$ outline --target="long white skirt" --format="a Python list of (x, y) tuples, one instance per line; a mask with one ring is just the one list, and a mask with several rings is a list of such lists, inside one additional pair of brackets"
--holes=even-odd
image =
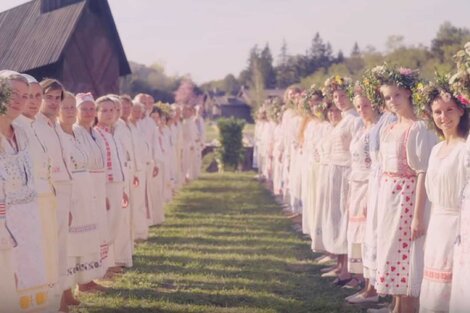
[(103, 277), (108, 269), (109, 237), (107, 216), (106, 203), (106, 175), (103, 169), (90, 172), (92, 179), (93, 187), (92, 191), (93, 205), (96, 221), (98, 236), (98, 241), (100, 248), (100, 258), (101, 264), (99, 277)]
[[(49, 291), (51, 291), (47, 284), (47, 272), (43, 246), (43, 234), (41, 216), (38, 202), (36, 200), (28, 203), (11, 205), (7, 209), (7, 224), (18, 245), (13, 250), (13, 265), (17, 280), (17, 294), (15, 298), (18, 308), (12, 312), (25, 312), (33, 310), (44, 310), (49, 303)], [(0, 282), (3, 283), (3, 277)]]
[(72, 217), (72, 222), (69, 227), (68, 242), (68, 248), (67, 285), (72, 288), (75, 284), (83, 284), (92, 281), (93, 279), (100, 278), (101, 272), (99, 233), (97, 229), (96, 216), (94, 205), (92, 188), (93, 186), (92, 177), (89, 172), (78, 172), (73, 174), (73, 183), (71, 213)]
[[(121, 201), (120, 208), (121, 212), (119, 222), (119, 230), (117, 233), (113, 246), (113, 252), (114, 264), (117, 266), (122, 266), (131, 267), (133, 263), (132, 261), (133, 245), (132, 231), (131, 220), (131, 212), (130, 201), (127, 207), (123, 207)], [(124, 183), (124, 191), (130, 198), (130, 188), (131, 182), (126, 180)]]
[(146, 178), (146, 172), (142, 171), (137, 171), (139, 172), (134, 172), (133, 176), (137, 177), (139, 181), (139, 186), (134, 186), (131, 182), (130, 191), (130, 199), (131, 217), (133, 229), (133, 235), (134, 239), (142, 239), (144, 240), (148, 238), (147, 208), (145, 199), (146, 195), (146, 185), (147, 187)]
[(420, 312), (449, 312), (452, 276), (454, 245), (458, 236), (459, 216), (459, 210), (451, 210), (444, 208), (439, 208), (433, 207), (429, 225), (428, 227), (425, 245), (424, 262), (424, 275), (421, 287), (420, 300)]
[(349, 179), (349, 175), (351, 171), (349, 167), (334, 165), (328, 165), (326, 169), (325, 174), (321, 176), (323, 180), (320, 182), (327, 185), (327, 189), (326, 198), (323, 204), (322, 224), (323, 236), (323, 243), (326, 251), (333, 254), (342, 255), (348, 253), (347, 235), (348, 217), (348, 205)]
[(367, 195), (368, 181), (351, 181), (350, 183), (349, 216), (349, 220), (347, 228), (348, 252), (348, 271), (351, 273), (359, 274), (363, 273), (362, 246), (364, 241), (364, 237), (367, 207)]
[(469, 297), (470, 283), (470, 205), (470, 185), (467, 184), (464, 190), (460, 218), (460, 223), (459, 228), (460, 234), (459, 239), (454, 248), (453, 269), (453, 273), (450, 302), (450, 312), (454, 313), (463, 313), (470, 312), (470, 301)]
[(313, 219), (312, 217), (313, 211), (313, 205), (311, 205), (311, 201), (315, 197), (311, 194), (314, 193), (314, 176), (313, 172), (314, 168), (314, 164), (312, 162), (308, 162), (308, 158), (304, 155), (304, 162), (301, 163), (306, 165), (304, 170), (301, 171), (301, 175), (302, 185), (301, 189), (302, 213), (302, 230), (304, 234), (310, 234), (312, 226), (311, 223)]
[(164, 208), (165, 201), (164, 200), (164, 189), (165, 173), (163, 167), (163, 163), (158, 163), (157, 166), (159, 169), (158, 175), (156, 177), (152, 177), (151, 192), (155, 194), (152, 197), (152, 201), (157, 202), (152, 204), (152, 211), (150, 223), (152, 225), (160, 225), (165, 221)]
[(379, 189), (382, 173), (380, 166), (372, 166), (369, 179), (367, 194), (367, 214), (365, 227), (364, 240), (362, 248), (363, 262), (363, 274), (365, 278), (369, 279), (371, 284), (374, 285), (376, 280), (377, 260), (377, 209), (379, 197)]
[(298, 213), (302, 212), (302, 198), (301, 200), (302, 194), (302, 165), (303, 157), (301, 153), (292, 147), (293, 154), (291, 156), (291, 160), (289, 176), (290, 201), (290, 203), (292, 212)]
[(67, 279), (68, 252), (67, 250), (68, 246), (69, 218), (69, 214), (72, 203), (72, 193), (73, 185), (71, 181), (65, 181), (61, 182), (53, 182), (54, 188), (56, 192), (57, 208), (58, 241), (58, 260), (59, 282), (59, 287), (63, 290), (67, 289), (66, 283)]
[[(13, 248), (5, 250), (0, 250), (0, 275), (1, 279), (0, 288), (0, 313), (9, 313), (14, 312), (18, 310), (17, 293), (15, 283), (15, 271), (13, 265)], [(3, 232), (7, 230), (2, 230)]]
[(324, 209), (328, 200), (328, 185), (324, 179), (325, 176), (328, 170), (328, 165), (324, 164), (317, 164), (317, 168), (313, 172), (318, 174), (314, 176), (315, 192), (315, 198), (311, 202), (314, 207), (312, 216), (313, 216), (311, 236), (312, 241), (311, 246), (312, 251), (317, 252), (324, 252), (325, 248), (323, 242), (323, 219)]

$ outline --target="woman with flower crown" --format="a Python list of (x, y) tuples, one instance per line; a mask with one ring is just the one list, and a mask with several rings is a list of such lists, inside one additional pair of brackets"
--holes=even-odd
[(412, 90), (415, 86), (417, 81), (417, 73), (408, 69), (398, 69), (386, 64), (374, 69), (373, 73), (376, 78), (386, 105), (390, 107), (397, 116), (397, 122), (389, 125), (383, 129), (380, 139), (380, 150), (383, 172), (379, 192), (380, 197), (377, 212), (377, 270), (376, 288), (378, 293), (392, 295), (396, 298), (394, 312), (412, 312), (416, 309), (422, 278), (424, 236), (426, 229), (429, 210), (424, 185), (430, 151), (437, 141), (435, 134), (429, 129), (424, 121), (418, 120), (412, 101)]
[(351, 83), (351, 79), (338, 76), (335, 76), (328, 79), (325, 83), (325, 92), (327, 96), (331, 98), (336, 107), (341, 111), (342, 119), (331, 132), (329, 139), (329, 158), (327, 170), (324, 177), (327, 188), (326, 200), (323, 204), (322, 224), (323, 236), (323, 243), (327, 252), (338, 256), (338, 278), (334, 283), (341, 286), (351, 281), (351, 276), (348, 272), (347, 265), (347, 255), (348, 251), (347, 236), (348, 212), (347, 201), (349, 186), (349, 178), (351, 170), (351, 156), (349, 151), (352, 138), (360, 128), (362, 123), (357, 114), (347, 94), (347, 90)]
[[(470, 137), (467, 137), (466, 144), (464, 162), (464, 166), (466, 174), (465, 181), (465, 186), (462, 193), (460, 219), (457, 226), (458, 235), (454, 249), (452, 281), (449, 312), (463, 313), (464, 312), (470, 312), (470, 302), (468, 297), (470, 288), (470, 193)], [(456, 58), (458, 71), (451, 79), (451, 83), (457, 93), (460, 94), (459, 99), (462, 104), (468, 109), (470, 106), (470, 71), (470, 42), (465, 45), (465, 49), (456, 53)]]
[[(338, 125), (341, 121), (342, 117), (341, 112), (328, 98), (325, 101), (325, 113), (328, 125), (324, 127), (324, 137), (318, 143), (315, 153), (318, 163), (318, 179), (315, 188), (315, 210), (313, 213), (312, 236), (312, 250), (315, 252), (326, 252), (323, 239), (323, 216), (325, 213), (325, 208), (330, 200), (329, 195), (329, 184), (325, 183), (324, 178), (328, 174), (330, 163), (329, 165), (331, 150), (331, 138), (332, 132)], [(322, 277), (335, 277), (339, 269), (338, 266), (334, 266), (331, 271), (322, 275)]]
[[(375, 98), (376, 94), (375, 90), (370, 88), (366, 72), (361, 80), (357, 82), (354, 88), (354, 94), (353, 103), (363, 122), (364, 126), (354, 135), (350, 146), (351, 158), (350, 192), (349, 207), (348, 238), (348, 272), (362, 276), (364, 271), (363, 264), (363, 249), (366, 224), (368, 212), (367, 203), (368, 181), (371, 169), (370, 142), (371, 133), (380, 116), (379, 108), (378, 104), (372, 102)], [(378, 295), (369, 291), (366, 283), (361, 291), (345, 299), (350, 303), (378, 302)]]
[(416, 98), (421, 101), (421, 106), (431, 119), (438, 135), (445, 139), (432, 149), (425, 181), (426, 192), (432, 205), (431, 216), (427, 232), (424, 253), (424, 274), (420, 297), (420, 312), (449, 312), (453, 261), (453, 250), (458, 234), (460, 207), (460, 196), (465, 184), (468, 174), (464, 166), (465, 148), (465, 139), (468, 134), (470, 126), (469, 115), (465, 105), (453, 94), (445, 77), (440, 77), (437, 82), (424, 87), (418, 88)]
[(302, 183), (301, 190), (302, 212), (302, 230), (304, 234), (310, 235), (311, 233), (313, 219), (314, 205), (310, 204), (314, 201), (314, 192), (315, 188), (313, 170), (314, 172), (315, 144), (318, 140), (321, 122), (322, 120), (314, 113), (318, 113), (318, 109), (323, 99), (323, 92), (313, 85), (305, 92), (305, 96), (303, 100), (303, 109), (305, 117), (299, 134), (301, 146), (302, 168), (301, 175)]
[(273, 158), (273, 183), (272, 190), (274, 195), (279, 196), (282, 194), (282, 166), (284, 147), (282, 137), (283, 136), (282, 129), (281, 120), (283, 107), (280, 99), (278, 98), (271, 99), (270, 114), (272, 117), (276, 124), (274, 131), (274, 139), (272, 156)]

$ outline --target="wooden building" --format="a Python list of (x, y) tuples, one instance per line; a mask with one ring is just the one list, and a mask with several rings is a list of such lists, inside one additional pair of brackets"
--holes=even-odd
[(24, 4), (0, 13), (0, 69), (8, 69), (30, 74), (40, 80), (47, 77), (55, 78), (61, 81), (67, 89), (73, 92), (82, 92), (91, 91), (95, 97), (108, 93), (119, 93), (119, 77), (132, 73), (128, 62), (107, 0), (33, 0)]

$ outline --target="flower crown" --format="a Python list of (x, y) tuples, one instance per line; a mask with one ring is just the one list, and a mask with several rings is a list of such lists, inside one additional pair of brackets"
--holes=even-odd
[(399, 68), (393, 65), (386, 63), (382, 64), (384, 65), (373, 67), (369, 76), (380, 85), (395, 85), (399, 87), (411, 90), (415, 87), (419, 80), (419, 71), (401, 67)]
[(6, 105), (10, 98), (11, 94), (11, 89), (8, 80), (0, 77), (0, 115), (3, 115), (6, 111)]
[(457, 65), (457, 72), (450, 78), (449, 82), (454, 92), (465, 96), (466, 99), (470, 98), (470, 42), (465, 44), (465, 45), (463, 50), (458, 51), (454, 57), (454, 59)]
[(352, 83), (352, 79), (349, 77), (343, 77), (339, 75), (335, 75), (330, 77), (325, 81), (323, 90), (322, 91), (325, 96), (331, 99), (333, 97), (333, 93), (337, 90), (343, 90), (347, 92), (349, 90), (350, 86)]
[(302, 114), (310, 115), (313, 114), (312, 110), (310, 106), (310, 101), (315, 97), (319, 97), (320, 99), (324, 98), (322, 90), (318, 89), (315, 84), (310, 87), (310, 88), (303, 93), (303, 105), (301, 111), (302, 109)]
[(443, 75), (436, 73), (436, 80), (427, 84), (419, 82), (413, 90), (413, 101), (417, 108), (418, 115), (429, 118), (431, 117), (430, 104), (437, 99), (440, 98), (446, 101), (454, 101), (461, 109), (466, 110), (470, 108), (470, 101), (465, 97), (455, 92), (452, 87), (449, 80), (449, 75)]
[(383, 107), (384, 103), (383, 97), (380, 91), (381, 82), (378, 78), (374, 71), (376, 69), (374, 68), (368, 69), (363, 73), (361, 78), (357, 81), (354, 87), (350, 92), (353, 93), (353, 97), (358, 94), (362, 95), (369, 99), (373, 107), (377, 107), (378, 108)]

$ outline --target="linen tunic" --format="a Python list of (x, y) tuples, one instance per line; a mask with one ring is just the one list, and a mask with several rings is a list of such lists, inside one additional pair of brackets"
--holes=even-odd
[(426, 192), (431, 203), (431, 216), (426, 237), (424, 253), (424, 276), (421, 288), (420, 301), (420, 312), (448, 312), (450, 300), (453, 262), (454, 245), (458, 236), (461, 196), (466, 180), (467, 174), (464, 166), (465, 148), (465, 143), (462, 139), (446, 157), (437, 156), (446, 142), (439, 143), (432, 149), (425, 181)]
[(347, 254), (348, 250), (347, 237), (348, 213), (348, 204), (349, 178), (351, 170), (351, 165), (350, 144), (353, 136), (358, 130), (362, 123), (354, 109), (342, 112), (342, 119), (335, 128), (331, 131), (331, 135), (326, 143), (329, 150), (329, 158), (328, 165), (324, 174), (323, 183), (327, 185), (327, 189), (326, 200), (323, 205), (322, 225), (323, 235), (323, 241), (326, 251), (335, 254)]
[(464, 168), (460, 168), (461, 171), (465, 171), (465, 186), (462, 194), (460, 218), (457, 230), (458, 231), (458, 235), (454, 249), (452, 282), (449, 312), (464, 313), (470, 311), (469, 292), (470, 288), (470, 205), (470, 136), (466, 142), (466, 146), (464, 160)]

